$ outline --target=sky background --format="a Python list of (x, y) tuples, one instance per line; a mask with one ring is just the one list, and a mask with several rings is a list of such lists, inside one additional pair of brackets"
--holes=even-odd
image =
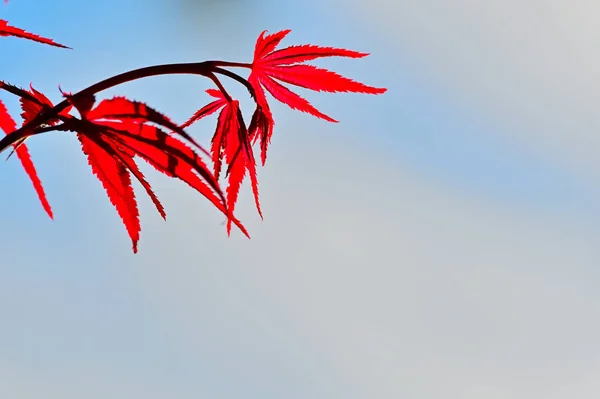
[[(55, 221), (48, 220), (16, 158), (0, 166), (3, 254), (0, 266), (0, 396), (10, 398), (324, 398), (449, 398), (596, 398), (600, 392), (600, 270), (600, 227), (600, 123), (595, 110), (600, 99), (600, 29), (596, 22), (600, 7), (597, 1), (519, 0), (437, 0), (169, 1), (141, 0), (89, 2), (15, 0), (0, 8), (0, 18), (73, 47), (70, 52), (16, 39), (0, 39), (0, 78), (20, 86), (32, 84), (58, 101), (57, 84), (72, 92), (115, 73), (151, 64), (219, 59), (249, 62), (259, 32), (293, 29), (283, 44), (313, 43), (370, 52), (363, 60), (330, 59), (319, 63), (347, 76), (390, 90), (383, 96), (305, 93), (313, 105), (342, 122), (334, 125), (274, 104), (276, 126), (267, 166), (259, 171), (264, 222), (256, 214), (248, 185), (243, 188), (238, 214), (253, 235), (249, 241), (236, 232), (228, 239), (221, 215), (187, 186), (144, 169), (167, 210), (168, 222), (163, 222), (138, 187), (143, 227), (139, 254), (133, 256), (126, 232), (71, 134), (54, 133), (34, 138), (29, 146), (55, 212)], [(209, 100), (202, 92), (211, 85), (199, 78), (177, 76), (147, 79), (106, 93), (141, 99), (181, 122)], [(215, 119), (190, 130), (202, 143), (208, 143)], [(16, 116), (19, 104), (3, 94), (2, 99)], [(244, 91), (231, 86), (233, 93), (244, 98)]]

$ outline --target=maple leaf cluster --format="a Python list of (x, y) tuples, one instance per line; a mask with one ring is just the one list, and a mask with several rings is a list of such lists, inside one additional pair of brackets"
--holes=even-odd
[[(0, 99), (0, 127), (7, 135), (0, 140), (0, 152), (10, 148), (17, 155), (30, 179), (45, 211), (53, 219), (53, 213), (25, 143), (32, 136), (53, 131), (63, 131), (75, 134), (94, 174), (101, 183), (123, 222), (136, 253), (141, 230), (137, 201), (132, 186), (132, 177), (140, 183), (162, 217), (166, 219), (165, 209), (135, 162), (140, 159), (167, 176), (181, 180), (200, 193), (227, 217), (227, 233), (234, 224), (248, 237), (248, 232), (233, 213), (245, 175), (249, 176), (257, 210), (262, 219), (258, 188), (257, 167), (253, 146), (259, 146), (261, 163), (264, 167), (275, 122), (265, 93), (291, 108), (331, 122), (337, 121), (318, 110), (305, 99), (288, 88), (286, 84), (316, 91), (382, 94), (386, 89), (369, 86), (305, 62), (319, 58), (334, 57), (362, 58), (369, 54), (344, 49), (306, 44), (276, 49), (291, 30), (285, 30), (271, 34), (261, 33), (256, 42), (252, 63), (216, 61), (149, 66), (110, 77), (76, 93), (62, 93), (64, 100), (55, 105), (42, 93), (30, 86), (28, 91), (0, 80), (0, 89), (20, 98), (22, 123), (19, 128)], [(119, 97), (97, 101), (96, 96), (99, 92), (133, 80), (177, 73), (185, 73), (204, 76), (212, 81), (216, 87), (206, 91), (214, 100), (199, 109), (185, 123), (177, 124), (164, 114), (143, 103)], [(248, 124), (245, 120), (239, 102), (231, 97), (221, 82), (220, 77), (230, 78), (246, 86), (256, 106)], [(219, 112), (209, 150), (205, 150), (184, 130), (199, 120)], [(0, 20), (0, 36), (18, 37), (61, 48), (70, 48), (52, 40), (9, 25), (7, 21)], [(250, 72), (247, 79), (233, 72), (231, 68), (247, 68)], [(227, 186), (224, 192), (221, 187), (221, 180), (226, 180)]]

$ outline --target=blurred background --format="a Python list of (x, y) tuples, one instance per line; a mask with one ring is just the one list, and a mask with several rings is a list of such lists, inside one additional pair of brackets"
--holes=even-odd
[[(390, 89), (384, 96), (303, 93), (318, 108), (342, 122), (333, 125), (273, 103), (276, 126), (267, 166), (258, 170), (265, 221), (256, 216), (249, 187), (244, 185), (237, 212), (253, 236), (249, 241), (236, 232), (228, 239), (221, 215), (188, 187), (145, 169), (169, 216), (164, 224), (138, 187), (142, 218), (140, 254), (133, 256), (126, 232), (71, 134), (55, 133), (37, 137), (29, 145), (57, 218), (48, 220), (16, 158), (2, 164), (0, 293), (0, 396), (8, 398), (349, 398), (596, 398), (600, 391), (599, 292), (600, 139), (597, 107), (600, 97), (598, 1), (472, 0), (305, 0), (301, 1), (249, 0), (107, 0), (100, 2), (14, 0), (0, 8), (0, 18), (73, 47), (70, 52), (15, 39), (0, 39), (0, 78), (22, 87), (29, 84), (59, 100), (57, 86), (73, 92), (110, 75), (150, 64), (220, 59), (249, 62), (257, 35), (263, 30), (293, 29), (283, 45), (311, 43), (370, 52), (363, 60), (329, 59), (318, 63), (354, 79)], [(182, 122), (205, 103), (209, 83), (191, 76), (149, 78), (108, 92), (142, 100)], [(190, 130), (202, 143), (209, 143), (215, 118)], [(15, 116), (20, 113), (17, 101), (1, 96)], [(244, 91), (232, 86), (231, 91), (248, 103)]]

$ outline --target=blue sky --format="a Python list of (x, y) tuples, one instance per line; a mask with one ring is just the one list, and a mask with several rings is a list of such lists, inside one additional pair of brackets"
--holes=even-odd
[[(184, 186), (148, 171), (149, 178), (167, 209), (168, 223), (162, 222), (146, 199), (141, 200), (142, 232), (139, 255), (131, 255), (127, 235), (71, 135), (56, 132), (31, 140), (30, 148), (55, 212), (55, 221), (48, 220), (17, 161), (3, 163), (0, 173), (5, 189), (0, 204), (6, 210), (0, 236), (6, 247), (0, 269), (0, 372), (1, 396), (18, 398), (53, 397), (369, 398), (374, 397), (584, 397), (597, 390), (598, 358), (595, 342), (600, 325), (588, 316), (600, 309), (596, 287), (598, 198), (593, 108), (585, 105), (596, 93), (594, 84), (585, 85), (595, 61), (586, 59), (577, 22), (586, 15), (563, 13), (555, 2), (536, 18), (556, 44), (555, 52), (583, 57), (576, 77), (546, 80), (547, 75), (569, 74), (568, 63), (547, 72), (527, 46), (546, 48), (533, 42), (514, 42), (534, 5), (523, 6), (522, 15), (494, 1), (475, 7), (462, 0), (451, 10), (443, 2), (387, 1), (244, 1), (210, 2), (106, 1), (87, 6), (67, 0), (39, 2), (16, 0), (0, 9), (0, 18), (73, 47), (70, 52), (10, 38), (0, 41), (2, 79), (24, 87), (30, 83), (58, 101), (57, 85), (74, 91), (110, 75), (150, 64), (219, 59), (242, 61), (250, 59), (255, 39), (262, 30), (293, 29), (285, 44), (315, 43), (372, 52), (363, 60), (328, 59), (320, 64), (363, 82), (390, 89), (384, 96), (305, 94), (318, 108), (342, 121), (334, 126), (275, 104), (276, 129), (267, 166), (259, 172), (265, 221), (259, 222), (246, 186), (238, 210), (253, 238), (227, 237), (219, 213)], [(205, 103), (208, 83), (191, 77), (159, 77), (106, 92), (142, 100), (181, 121)], [(212, 127), (208, 122), (191, 131), (206, 144)], [(17, 103), (2, 95), (12, 113), (18, 115)]]

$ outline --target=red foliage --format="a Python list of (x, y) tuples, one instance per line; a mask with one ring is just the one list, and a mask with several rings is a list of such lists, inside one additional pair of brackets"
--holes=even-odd
[(277, 50), (275, 49), (290, 30), (285, 30), (265, 36), (266, 31), (262, 32), (256, 43), (251, 75), (249, 81), (256, 92), (257, 102), (263, 115), (256, 117), (265, 121), (261, 124), (257, 123), (252, 131), (256, 138), (260, 137), (262, 151), (261, 155), (263, 166), (266, 160), (267, 147), (271, 137), (274, 123), (263, 89), (264, 88), (276, 99), (294, 109), (302, 111), (331, 122), (338, 122), (317, 110), (306, 100), (281, 84), (277, 80), (290, 84), (316, 91), (337, 92), (352, 92), (374, 94), (384, 93), (387, 89), (371, 87), (344, 77), (333, 72), (303, 63), (314, 59), (335, 56), (357, 58), (366, 57), (368, 53), (361, 53), (345, 49), (310, 45), (291, 46)]
[[(258, 197), (258, 183), (256, 173), (256, 166), (248, 132), (242, 116), (238, 101), (227, 99), (222, 91), (210, 89), (206, 92), (217, 99), (198, 110), (182, 127), (187, 127), (198, 120), (211, 114), (221, 109), (218, 119), (215, 133), (212, 139), (211, 151), (215, 177), (219, 180), (223, 156), (229, 166), (227, 171), (229, 183), (227, 189), (227, 201), (233, 212), (240, 188), (247, 170), (250, 176), (257, 209), (262, 219), (262, 214)], [(231, 226), (229, 222), (227, 228), (229, 233)]]
[[(41, 202), (44, 209), (48, 214), (50, 218), (53, 218), (53, 214), (42, 185), (32, 161), (27, 147), (23, 143), (16, 149), (16, 153), (23, 166), (23, 167), (30, 178)], [(7, 134), (8, 134), (16, 130), (16, 124), (8, 112), (4, 105), (0, 100), (0, 128)]]
[[(135, 162), (136, 157), (141, 158), (160, 172), (183, 181), (206, 198), (227, 217), (227, 230), (229, 234), (232, 222), (247, 236), (247, 231), (233, 214), (242, 182), (248, 172), (258, 212), (262, 219), (258, 193), (258, 184), (253, 144), (260, 142), (262, 165), (266, 160), (267, 148), (272, 136), (274, 123), (265, 90), (277, 100), (293, 108), (331, 122), (337, 122), (315, 108), (306, 100), (287, 88), (282, 83), (317, 91), (380, 94), (387, 90), (369, 86), (304, 62), (319, 58), (332, 56), (360, 58), (368, 54), (339, 48), (302, 45), (276, 49), (280, 42), (291, 31), (285, 30), (269, 35), (261, 34), (256, 43), (252, 63), (214, 61), (186, 64), (157, 65), (126, 72), (106, 79), (74, 94), (64, 94), (65, 100), (55, 105), (43, 94), (34, 89), (26, 90), (0, 81), (0, 89), (19, 97), (23, 122), (19, 128), (0, 101), (0, 127), (7, 135), (0, 140), (0, 152), (12, 146), (32, 181), (45, 210), (52, 217), (51, 209), (24, 142), (32, 136), (53, 131), (70, 131), (76, 134), (95, 176), (99, 179), (125, 226), (136, 253), (141, 230), (137, 202), (131, 183), (131, 175), (139, 181), (162, 217), (166, 218), (165, 210)], [(217, 87), (206, 92), (215, 99), (200, 109), (185, 123), (178, 125), (165, 115), (142, 103), (119, 97), (103, 100), (96, 104), (96, 93), (130, 81), (152, 76), (176, 73), (201, 75), (212, 80)], [(238, 101), (231, 98), (219, 80), (218, 75), (233, 79), (246, 86), (257, 106), (247, 126)], [(209, 152), (204, 149), (184, 130), (195, 122), (218, 112), (218, 117)], [(69, 48), (51, 40), (8, 25), (6, 21), (0, 20), (0, 36), (15, 36), (58, 47)], [(247, 80), (227, 68), (249, 68), (250, 74)], [(225, 193), (220, 189), (219, 181), (223, 167), (228, 181)], [(79, 117), (71, 115), (72, 107), (78, 111)], [(210, 169), (203, 156), (214, 165)]]
[(71, 48), (56, 42), (51, 39), (46, 38), (26, 31), (22, 29), (9, 25), (7, 21), (0, 19), (0, 36), (12, 36), (26, 39), (49, 45), (62, 48)]

